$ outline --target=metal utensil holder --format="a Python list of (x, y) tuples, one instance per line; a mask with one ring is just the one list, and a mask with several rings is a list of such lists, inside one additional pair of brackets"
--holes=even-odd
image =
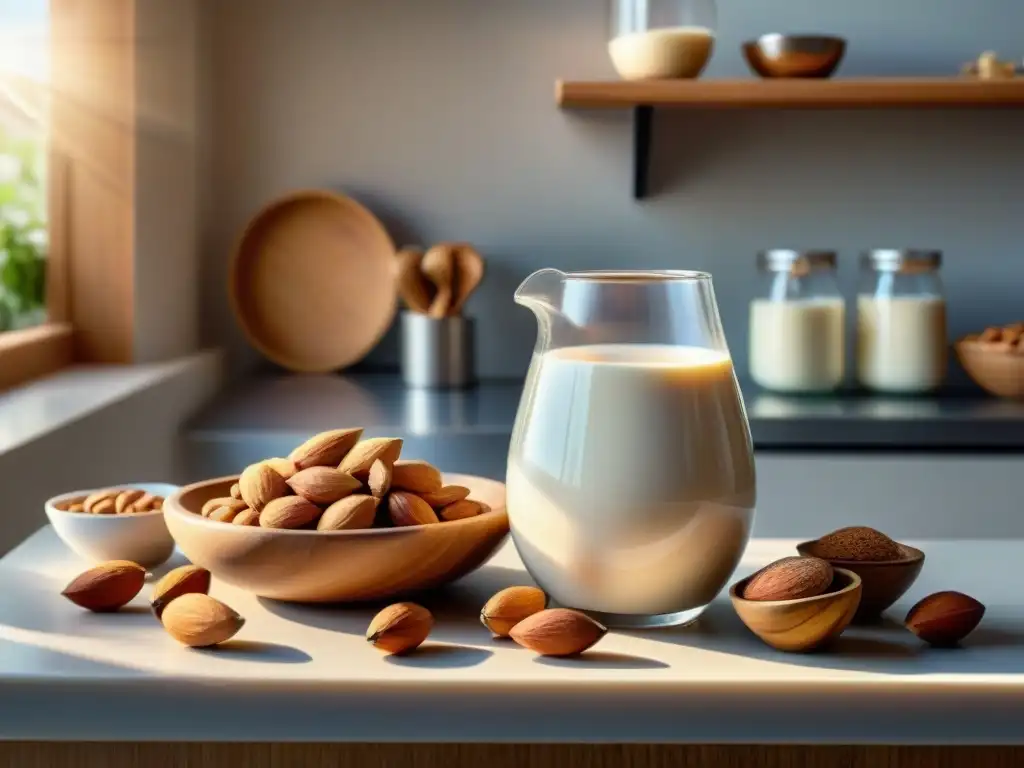
[(408, 388), (445, 389), (466, 388), (475, 385), (474, 324), (472, 319), (460, 316), (433, 318), (420, 313), (404, 311), (401, 320), (401, 364), (403, 381)]

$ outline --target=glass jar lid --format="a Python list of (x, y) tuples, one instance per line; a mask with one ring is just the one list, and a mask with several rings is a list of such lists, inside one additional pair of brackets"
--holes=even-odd
[(937, 250), (919, 249), (875, 249), (862, 254), (862, 266), (878, 272), (907, 273), (918, 273), (936, 271), (942, 266), (942, 252)]
[(771, 249), (763, 251), (758, 254), (758, 268), (764, 271), (787, 273), (797, 276), (805, 275), (814, 270), (825, 269), (837, 269), (837, 255), (836, 251), (819, 250)]

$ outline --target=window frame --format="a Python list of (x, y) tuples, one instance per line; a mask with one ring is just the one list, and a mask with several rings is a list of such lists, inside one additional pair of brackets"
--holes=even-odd
[(136, 63), (135, 0), (106, 0), (94, 3), (75, 0), (50, 0), (51, 96), (47, 181), (49, 245), (46, 292), (48, 321), (36, 327), (0, 333), (0, 391), (55, 372), (75, 362), (126, 363), (133, 362), (134, 306), (134, 227), (136, 122), (135, 117), (135, 67)]

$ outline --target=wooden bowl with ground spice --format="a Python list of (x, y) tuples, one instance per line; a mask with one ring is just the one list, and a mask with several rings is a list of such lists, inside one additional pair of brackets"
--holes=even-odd
[(857, 526), (837, 530), (820, 538), (797, 545), (797, 550), (801, 555), (817, 557), (826, 560), (835, 568), (842, 568), (856, 573), (862, 580), (862, 593), (859, 607), (853, 620), (855, 624), (876, 622), (884, 612), (909, 590), (918, 577), (924, 564), (925, 555), (921, 550), (898, 542), (873, 528)]

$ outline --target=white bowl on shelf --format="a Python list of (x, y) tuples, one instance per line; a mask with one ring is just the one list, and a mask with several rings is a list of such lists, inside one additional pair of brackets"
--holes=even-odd
[[(46, 514), (58, 537), (73, 551), (84, 559), (95, 562), (114, 560), (129, 560), (148, 568), (159, 566), (171, 557), (175, 544), (166, 526), (163, 510), (117, 515), (92, 514), (63, 511), (57, 507), (103, 489), (71, 491), (49, 499), (45, 504)], [(137, 489), (167, 498), (178, 490), (178, 486), (164, 483), (126, 483), (106, 487), (122, 487), (126, 489)]]

